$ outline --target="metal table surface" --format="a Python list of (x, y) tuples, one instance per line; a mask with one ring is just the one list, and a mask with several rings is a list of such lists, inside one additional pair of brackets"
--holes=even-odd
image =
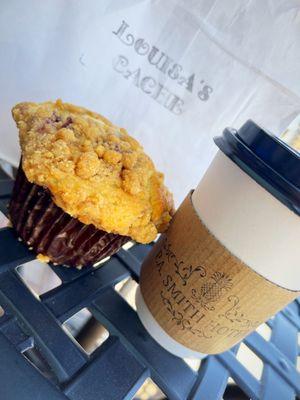
[[(172, 355), (159, 346), (144, 329), (135, 311), (115, 289), (115, 285), (129, 276), (138, 281), (141, 263), (151, 246), (136, 245), (128, 250), (122, 249), (108, 261), (97, 268), (87, 268), (80, 271), (61, 267), (51, 267), (61, 280), (62, 284), (39, 297), (34, 295), (17, 273), (15, 268), (35, 258), (33, 253), (16, 238), (11, 228), (1, 228), (0, 233), (0, 303), (5, 313), (0, 319), (0, 400), (58, 399), (85, 400), (103, 399), (108, 400), (131, 399), (147, 378), (151, 378), (169, 400), (197, 399), (213, 400), (225, 398), (275, 400), (288, 400), (300, 395), (300, 375), (295, 365), (299, 356), (300, 304), (298, 299), (267, 323), (272, 330), (271, 339), (267, 340), (255, 331), (244, 340), (244, 344), (253, 351), (263, 364), (262, 376), (258, 380), (236, 357), (239, 345), (225, 353), (207, 357), (201, 364), (198, 370), (193, 369), (183, 360)], [(85, 307), (109, 332), (109, 338), (91, 354), (87, 354), (63, 328), (64, 322)], [(0, 210), (5, 213), (13, 182), (3, 175), (0, 179)], [(34, 349), (39, 353), (48, 369), (41, 370), (25, 357), (27, 349)], [(241, 390), (236, 397), (228, 392), (228, 380), (230, 376)]]

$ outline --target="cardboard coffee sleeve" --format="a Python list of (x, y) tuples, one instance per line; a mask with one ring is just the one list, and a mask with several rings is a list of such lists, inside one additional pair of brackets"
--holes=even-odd
[(162, 235), (155, 247), (143, 265), (140, 282), (140, 289), (144, 300), (148, 308), (156, 320), (169, 336), (190, 349), (207, 354), (223, 352), (234, 345), (263, 322), (295, 298), (300, 295), (300, 292), (285, 289), (269, 281), (251, 269), (223, 246), (208, 230), (198, 216), (194, 208), (190, 192), (178, 210), (167, 233)]

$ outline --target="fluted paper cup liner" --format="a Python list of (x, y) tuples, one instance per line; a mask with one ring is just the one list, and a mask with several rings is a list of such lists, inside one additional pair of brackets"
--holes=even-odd
[(110, 233), (98, 229), (93, 225), (87, 225), (82, 223), (77, 219), (72, 217), (55, 204), (52, 199), (49, 190), (29, 182), (20, 166), (18, 171), (14, 188), (9, 208), (10, 218), (13, 226), (19, 237), (31, 248), (37, 253), (48, 257), (54, 263), (77, 267), (92, 265), (106, 257), (113, 255), (123, 244), (130, 240), (128, 237)]
[[(286, 255), (288, 266), (282, 265), (279, 273), (269, 268), (267, 255), (274, 251), (277, 258), (284, 257), (278, 253), (283, 251), (277, 242), (279, 233), (284, 242), (283, 247), (286, 251), (294, 251), (295, 246), (286, 235), (299, 229), (299, 218), (273, 197), (220, 152), (192, 196), (190, 192), (177, 211), (167, 232), (161, 236), (142, 266), (139, 291), (137, 297), (137, 307), (140, 318), (148, 331), (163, 347), (179, 356), (200, 356), (223, 352), (233, 346), (276, 312), (300, 295), (300, 280), (295, 284), (296, 273), (291, 268), (291, 257)], [(251, 223), (256, 235), (245, 250), (243, 244), (243, 232), (247, 231), (248, 236)], [(266, 228), (274, 214), (283, 232), (273, 233)], [(250, 193), (255, 197), (250, 206), (241, 199), (248, 192), (248, 200), (252, 200)], [(227, 220), (225, 215), (236, 216), (236, 220)], [(238, 198), (233, 209), (231, 204), (236, 196)], [(261, 240), (266, 249), (261, 251)], [(265, 214), (265, 220), (260, 219)]]

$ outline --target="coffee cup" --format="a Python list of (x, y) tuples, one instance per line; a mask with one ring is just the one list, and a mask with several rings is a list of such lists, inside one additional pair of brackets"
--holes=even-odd
[(145, 328), (162, 347), (180, 357), (193, 357), (202, 358), (209, 354), (216, 354), (228, 350), (261, 324), (300, 295), (300, 247), (298, 241), (300, 234), (300, 155), (285, 143), (260, 127), (252, 121), (247, 121), (238, 131), (226, 128), (221, 136), (214, 138), (219, 150), (207, 171), (195, 190), (190, 192), (176, 212), (168, 229), (155, 244), (142, 266), (139, 286), (136, 297), (137, 312)]

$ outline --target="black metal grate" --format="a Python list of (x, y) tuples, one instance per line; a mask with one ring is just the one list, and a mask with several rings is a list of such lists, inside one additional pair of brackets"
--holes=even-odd
[[(267, 323), (273, 331), (269, 342), (255, 331), (243, 341), (264, 363), (262, 378), (257, 380), (235, 357), (239, 346), (225, 353), (205, 359), (197, 371), (189, 367), (187, 363), (162, 349), (147, 333), (140, 322), (136, 313), (113, 287), (128, 276), (138, 281), (140, 265), (151, 246), (136, 245), (129, 250), (121, 249), (118, 254), (97, 268), (78, 270), (50, 266), (62, 281), (61, 285), (37, 298), (26, 286), (16, 271), (17, 267), (34, 259), (34, 255), (15, 237), (11, 228), (2, 228), (0, 232), (0, 303), (5, 313), (0, 319), (0, 399), (9, 400), (69, 399), (74, 400), (117, 399), (131, 399), (148, 376), (158, 385), (168, 398), (176, 400), (195, 399), (215, 400), (223, 398), (280, 399), (293, 399), (300, 394), (300, 375), (296, 368), (296, 363), (299, 352), (298, 334), (300, 330), (300, 304), (297, 300)], [(85, 306), (109, 332), (111, 336), (89, 356), (67, 333), (61, 325)], [(5, 213), (13, 181), (3, 176), (0, 185), (0, 209)], [(228, 381), (230, 376), (246, 396), (235, 398), (232, 390), (229, 394)], [(44, 359), (40, 371), (29, 361), (37, 354)], [(33, 350), (28, 358), (28, 348)]]

